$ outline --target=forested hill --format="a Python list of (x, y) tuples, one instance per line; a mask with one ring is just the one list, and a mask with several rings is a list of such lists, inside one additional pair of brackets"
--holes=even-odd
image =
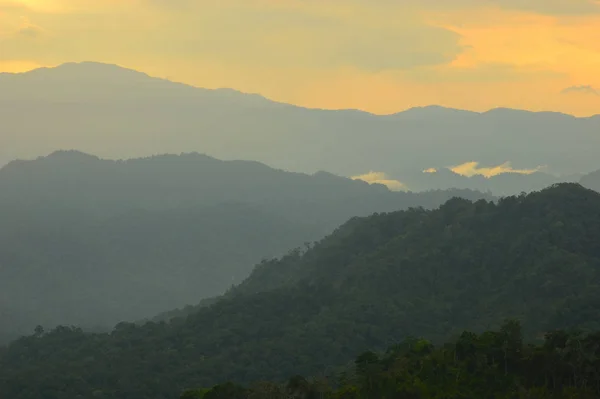
[(327, 223), (333, 228), (353, 216), (365, 216), (373, 212), (392, 211), (408, 206), (436, 207), (454, 195), (470, 199), (491, 198), (479, 192), (470, 190), (440, 190), (423, 193), (393, 192), (382, 184), (371, 184), (322, 172), (311, 175), (274, 169), (258, 162), (248, 161), (224, 161), (202, 154), (160, 155), (144, 158), (114, 161), (75, 151), (57, 151), (48, 156), (32, 160), (14, 161), (0, 169), (0, 206), (11, 206), (11, 210), (27, 207), (27, 211), (41, 207), (44, 215), (48, 209), (75, 210), (102, 217), (119, 214), (131, 209), (158, 210), (187, 208), (228, 203), (259, 205), (288, 219), (309, 222)]
[(109, 161), (75, 151), (61, 151), (32, 161), (14, 161), (0, 170), (0, 343), (20, 334), (31, 332), (38, 323), (50, 328), (60, 324), (109, 328), (122, 320), (136, 320), (190, 304), (196, 304), (203, 298), (219, 295), (248, 276), (254, 264), (286, 253), (290, 248), (320, 239), (349, 218), (414, 206), (435, 207), (455, 195), (476, 199), (487, 195), (467, 190), (455, 190), (420, 193), (392, 192), (382, 185), (372, 185), (322, 172), (314, 175), (284, 172), (256, 162), (218, 160), (201, 154), (166, 155), (126, 161)]
[(63, 328), (18, 340), (0, 352), (0, 397), (19, 399), (96, 397), (119, 398), (167, 398), (186, 388), (208, 386), (228, 380), (243, 383), (267, 379), (284, 380), (294, 374), (313, 375), (329, 367), (344, 364), (366, 349), (382, 349), (410, 336), (424, 336), (435, 343), (468, 329), (476, 332), (499, 326), (506, 317), (522, 320), (525, 338), (534, 340), (553, 328), (597, 329), (600, 318), (600, 194), (575, 184), (561, 184), (528, 195), (504, 198), (497, 203), (452, 199), (436, 210), (415, 209), (352, 219), (318, 244), (277, 261), (260, 264), (249, 279), (220, 300), (184, 319), (174, 319), (171, 323), (121, 324), (110, 334), (87, 334), (75, 329)]

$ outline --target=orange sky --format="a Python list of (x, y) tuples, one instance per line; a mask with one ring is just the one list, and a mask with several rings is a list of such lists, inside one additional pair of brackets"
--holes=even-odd
[(600, 2), (588, 0), (200, 0), (0, 0), (0, 71), (16, 72), (73, 61), (96, 61), (114, 63), (146, 72), (153, 75), (208, 88), (230, 87), (247, 92), (256, 92), (276, 100), (312, 107), (361, 109), (375, 113), (391, 113), (415, 106), (434, 104), (481, 111), (500, 106), (536, 110), (555, 110), (582, 116), (600, 113)]

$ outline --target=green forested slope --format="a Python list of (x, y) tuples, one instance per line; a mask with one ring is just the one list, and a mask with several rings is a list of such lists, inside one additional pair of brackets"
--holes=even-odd
[(313, 247), (258, 266), (250, 278), (215, 303), (183, 319), (176, 319), (169, 323), (149, 323), (144, 326), (120, 324), (112, 334), (85, 334), (76, 330), (65, 329), (18, 340), (0, 355), (0, 395), (17, 399), (54, 397), (43, 395), (60, 386), (61, 398), (95, 395), (114, 398), (166, 398), (187, 387), (207, 386), (228, 380), (244, 383), (266, 379), (283, 380), (294, 374), (313, 375), (332, 366), (343, 365), (364, 349), (382, 349), (411, 336), (423, 336), (436, 343), (469, 329), (478, 332), (496, 327), (506, 318), (520, 319), (526, 339), (535, 339), (555, 328), (578, 327), (584, 329), (598, 329), (600, 274), (600, 194), (573, 184), (562, 184), (525, 196), (505, 198), (497, 203), (452, 199), (435, 211), (416, 209), (353, 219)]

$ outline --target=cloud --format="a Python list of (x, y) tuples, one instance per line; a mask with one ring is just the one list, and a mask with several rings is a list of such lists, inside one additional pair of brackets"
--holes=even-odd
[[(374, 8), (388, 8), (392, 7), (401, 8), (413, 8), (418, 7), (422, 9), (455, 10), (495, 7), (506, 10), (520, 10), (546, 14), (549, 15), (575, 15), (595, 13), (600, 13), (600, 3), (596, 0), (374, 0), (328, 0), (329, 3), (343, 3), (353, 5), (367, 5)], [(318, 3), (323, 0), (278, 0), (279, 3), (289, 4), (300, 3)], [(147, 0), (150, 1), (168, 1), (166, 0)], [(185, 0), (175, 0), (176, 2)]]
[(429, 82), (435, 81), (440, 82), (471, 83), (486, 82), (527, 81), (544, 79), (563, 78), (565, 74), (551, 70), (532, 67), (518, 66), (504, 63), (482, 63), (482, 64), (470, 66), (459, 66), (448, 64), (421, 68), (408, 71), (404, 74), (409, 76), (416, 81)]
[(35, 13), (51, 13), (64, 10), (65, 3), (76, 3), (78, 0), (45, 0), (47, 1), (39, 0), (0, 0), (0, 15), (4, 12)]
[(283, 68), (330, 68), (350, 67), (375, 72), (384, 70), (405, 69), (427, 65), (438, 65), (451, 61), (463, 50), (459, 44), (460, 36), (451, 30), (427, 24), (415, 13), (398, 14), (392, 19), (371, 7), (357, 9), (335, 3), (316, 7), (309, 2), (308, 6), (247, 6), (231, 7), (206, 5), (200, 17), (195, 13), (189, 16), (183, 14), (176, 20), (181, 37), (159, 40), (155, 45), (175, 56), (193, 53), (204, 59), (218, 59), (222, 62), (261, 65)]
[[(388, 69), (409, 69), (422, 66), (440, 65), (448, 62), (455, 58), (462, 50), (458, 43), (459, 35), (444, 29), (424, 25), (409, 27), (405, 29), (374, 29), (360, 34), (350, 33), (353, 28), (347, 27), (345, 32), (340, 35), (337, 40), (327, 44), (328, 50), (322, 53), (335, 54), (329, 61), (332, 65), (351, 65), (375, 72)], [(339, 48), (339, 52), (337, 54), (335, 48)]]
[(151, 6), (156, 6), (162, 8), (176, 10), (188, 10), (193, 7), (196, 2), (193, 0), (145, 0), (146, 3)]
[(596, 13), (600, 13), (600, 3), (595, 0), (488, 0), (488, 2), (503, 8), (509, 8), (555, 15), (575, 15)]
[(18, 35), (29, 38), (34, 38), (39, 37), (43, 33), (43, 29), (35, 24), (31, 23), (29, 19), (25, 17), (21, 17), (22, 22), (17, 32)]
[[(101, 6), (95, 3), (85, 10), (80, 0), (57, 0), (47, 3), (54, 7), (52, 12), (35, 9), (34, 19), (53, 32), (56, 40), (48, 43), (43, 53), (65, 58), (69, 52), (83, 56), (101, 47), (114, 54), (127, 47), (129, 55), (139, 54), (167, 59), (185, 59), (189, 62), (208, 62), (251, 67), (322, 69), (355, 68), (375, 73), (386, 70), (404, 70), (416, 67), (445, 64), (455, 58), (463, 49), (459, 44), (460, 35), (448, 29), (429, 24), (415, 11), (400, 13), (393, 7), (394, 16), (390, 18), (389, 11), (368, 5), (354, 6), (341, 2), (325, 3), (254, 0), (218, 2), (181, 0), (171, 1), (161, 0), (103, 1)], [(8, 58), (28, 58), (39, 54), (39, 48), (27, 49), (16, 43), (2, 43), (3, 50)], [(29, 27), (22, 30), (22, 34), (29, 37), (39, 34), (39, 30)], [(108, 61), (97, 57), (86, 57), (91, 60)]]
[(26, 37), (33, 38), (37, 37), (41, 34), (42, 30), (38, 27), (34, 26), (28, 26), (19, 29), (18, 34)]
[[(549, 15), (576, 15), (600, 13), (600, 3), (596, 0), (403, 0), (405, 4), (414, 6), (425, 7), (430, 9), (454, 10), (495, 7), (506, 10), (516, 10), (525, 11)], [(382, 5), (389, 5), (397, 0), (385, 0), (378, 3)], [(365, 3), (373, 0), (353, 0)]]
[(424, 170), (423, 169), (423, 173), (432, 174), (436, 173), (439, 171), (435, 168), (429, 168)]
[(594, 86), (588, 85), (577, 85), (575, 86), (571, 86), (566, 88), (561, 91), (561, 94), (580, 93), (585, 94), (589, 94), (597, 96), (600, 96), (600, 90), (593, 87)]
[(26, 11), (29, 9), (28, 8), (23, 2), (0, 0), (0, 16), (4, 13), (19, 11), (20, 12)]
[(538, 167), (533, 169), (513, 169), (509, 161), (500, 165), (489, 167), (479, 167), (479, 162), (472, 161), (447, 168), (454, 172), (464, 176), (471, 177), (476, 175), (480, 175), (488, 178), (502, 174), (507, 173), (523, 174), (526, 175), (541, 171), (542, 167)]
[(387, 186), (390, 190), (395, 191), (406, 191), (407, 187), (401, 182), (397, 180), (391, 178), (382, 172), (374, 172), (372, 171), (361, 175), (353, 176), (352, 179), (364, 181), (370, 184), (381, 184)]

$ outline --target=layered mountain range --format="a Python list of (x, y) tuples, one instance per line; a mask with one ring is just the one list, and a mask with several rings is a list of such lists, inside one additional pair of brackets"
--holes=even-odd
[[(18, 158), (33, 158), (60, 149), (76, 149), (113, 159), (142, 157), (155, 154), (197, 151), (224, 159), (253, 159), (284, 170), (311, 173), (324, 170), (347, 177), (379, 172), (413, 190), (455, 187), (492, 191), (496, 196), (541, 189), (549, 184), (561, 181), (577, 181), (579, 175), (597, 169), (597, 150), (600, 146), (600, 116), (580, 118), (558, 113), (497, 109), (482, 113), (464, 111), (434, 106), (410, 109), (396, 114), (382, 116), (354, 110), (329, 110), (309, 109), (275, 102), (254, 94), (245, 94), (229, 89), (207, 90), (152, 77), (142, 73), (112, 65), (93, 63), (70, 63), (54, 68), (44, 68), (21, 74), (0, 74), (0, 117), (4, 131), (0, 139), (0, 162)], [(470, 171), (451, 168), (469, 162), (478, 162)], [(486, 176), (466, 177), (477, 172)], [(437, 171), (437, 176), (424, 170)], [(461, 172), (452, 174), (448, 168)]]
[(111, 161), (74, 151), (62, 151), (31, 161), (14, 161), (0, 169), (0, 329), (0, 339), (32, 331), (37, 324), (51, 327), (59, 324), (108, 329), (118, 322), (142, 319), (218, 295), (246, 278), (256, 262), (282, 255), (293, 249), (321, 238), (351, 217), (418, 206), (434, 208), (455, 195), (474, 199), (490, 197), (470, 190), (433, 191), (424, 193), (392, 192), (382, 185), (372, 185), (322, 172), (311, 175), (276, 170), (256, 162), (218, 160), (201, 154), (167, 155), (123, 161)]

